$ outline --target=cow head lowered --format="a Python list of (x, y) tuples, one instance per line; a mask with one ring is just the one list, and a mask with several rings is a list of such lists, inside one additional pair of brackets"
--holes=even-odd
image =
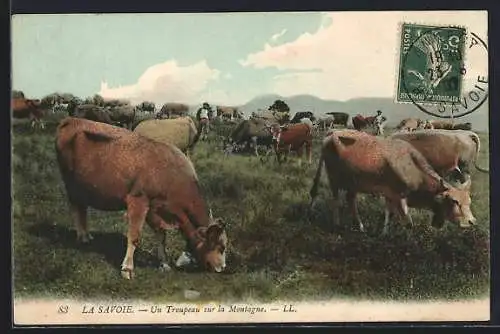
[(176, 262), (176, 267), (183, 267), (192, 264), (197, 264), (199, 265), (208, 271), (214, 271), (218, 273), (222, 272), (226, 266), (226, 251), (228, 239), (225, 229), (225, 224), (221, 218), (213, 218), (211, 209), (210, 212), (210, 222), (208, 226), (204, 226), (197, 228), (195, 232), (197, 241), (196, 245), (188, 250), (188, 252), (183, 252)]
[(446, 183), (441, 178), (441, 187), (442, 191), (434, 197), (434, 216), (432, 222), (433, 227), (443, 227), (445, 220), (458, 224), (461, 227), (465, 228), (475, 224), (476, 220), (470, 208), (471, 202), (470, 192), (471, 180), (469, 179), (464, 183), (454, 187)]

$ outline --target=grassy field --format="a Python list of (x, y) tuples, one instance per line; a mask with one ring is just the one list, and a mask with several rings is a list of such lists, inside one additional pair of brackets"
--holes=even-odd
[[(333, 225), (330, 202), (331, 196), (324, 174), (318, 198), (312, 210), (308, 210), (309, 192), (317, 164), (319, 149), (319, 137), (315, 143), (313, 165), (300, 167), (293, 161), (279, 167), (273, 160), (263, 163), (257, 158), (246, 156), (224, 157), (216, 141), (198, 143), (192, 158), (215, 215), (226, 219), (230, 241), (227, 272), (222, 274), (173, 271), (165, 274), (156, 269), (154, 236), (148, 227), (144, 228), (140, 249), (136, 253), (136, 278), (131, 281), (124, 281), (118, 272), (126, 247), (126, 226), (120, 213), (89, 211), (89, 227), (95, 238), (90, 245), (78, 246), (55, 156), (54, 143), (56, 120), (52, 120), (44, 130), (31, 130), (27, 122), (16, 122), (13, 127), (13, 200), (14, 296), (95, 297), (109, 297), (117, 299), (139, 298), (154, 301), (182, 301), (184, 289), (194, 289), (200, 292), (199, 301), (221, 301), (322, 300), (332, 298), (401, 299), (466, 298), (489, 293), (489, 176), (475, 171), (472, 177), (472, 207), (479, 227), (464, 231), (447, 223), (442, 230), (434, 230), (430, 225), (428, 212), (411, 210), (416, 225), (413, 230), (395, 227), (387, 237), (380, 236), (383, 220), (383, 208), (379, 201), (367, 196), (360, 196), (359, 210), (368, 230), (365, 234), (350, 231), (350, 214), (340, 212), (346, 219), (342, 225)], [(174, 262), (182, 250), (184, 241), (178, 233), (172, 231), (170, 257)], [(482, 141), (479, 165), (488, 166), (488, 135), (480, 133)]]

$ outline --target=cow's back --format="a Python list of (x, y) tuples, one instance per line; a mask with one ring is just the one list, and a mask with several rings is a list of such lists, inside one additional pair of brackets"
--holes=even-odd
[(192, 135), (193, 131), (196, 135), (196, 128), (192, 120), (188, 117), (182, 117), (184, 118), (166, 119), (152, 119), (144, 121), (138, 124), (134, 131), (139, 134), (146, 137), (161, 143), (166, 143), (171, 144), (177, 147), (181, 150), (185, 150), (191, 143), (194, 136)]
[[(360, 192), (383, 191), (389, 191), (395, 193), (409, 189), (417, 189), (424, 179), (424, 173), (422, 173), (421, 168), (428, 172), (430, 168), (421, 154), (408, 143), (402, 140), (387, 138), (380, 138), (354, 130), (332, 131), (343, 147), (341, 151), (336, 147), (332, 134), (324, 139), (322, 148), (328, 173), (335, 178), (337, 183), (346, 189), (355, 188)], [(415, 159), (417, 159), (423, 167), (416, 166)]]
[(282, 132), (280, 136), (280, 141), (286, 145), (292, 145), (292, 148), (296, 148), (307, 142), (312, 142), (312, 125), (307, 123), (299, 123), (288, 126), (287, 130)]
[(102, 123), (76, 118), (65, 118), (58, 127), (56, 138), (56, 149), (60, 168), (70, 196), (90, 206), (104, 210), (122, 210), (125, 206), (124, 200), (127, 194), (136, 189), (151, 198), (167, 196), (169, 192), (174, 191), (180, 199), (183, 193), (193, 190), (192, 184), (197, 178), (193, 166), (180, 150), (171, 145), (161, 144), (127, 130)]

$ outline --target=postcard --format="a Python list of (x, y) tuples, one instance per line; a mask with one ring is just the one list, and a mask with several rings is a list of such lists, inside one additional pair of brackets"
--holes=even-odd
[(20, 14), (12, 16), (12, 178), (13, 312), (15, 325), (184, 324), (466, 321), (490, 320), (490, 208), (488, 74), (488, 11), (334, 11), (330, 12), (269, 12), (110, 14)]

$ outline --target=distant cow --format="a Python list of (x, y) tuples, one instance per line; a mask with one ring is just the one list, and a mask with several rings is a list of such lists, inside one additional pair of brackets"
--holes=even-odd
[(230, 120), (235, 119), (233, 118), (239, 119), (243, 118), (243, 114), (239, 111), (237, 107), (221, 106), (217, 106), (216, 109), (216, 115), (221, 118)]
[(417, 118), (407, 118), (403, 120), (396, 126), (396, 130), (401, 131), (407, 132), (411, 132), (416, 130), (421, 127), (423, 123), (424, 122)]
[(18, 98), (11, 98), (11, 105), (13, 117), (17, 119), (28, 118), (30, 119), (31, 125), (33, 127), (38, 124), (42, 129), (45, 127), (44, 123), (42, 119), (46, 113), (46, 109), (43, 108), (39, 100), (31, 99), (27, 99), (23, 97)]
[(460, 123), (456, 124), (453, 126), (453, 130), (471, 130), (472, 128), (472, 124), (469, 122), (465, 122), (467, 123)]
[(375, 116), (371, 116), (365, 117), (359, 114), (352, 118), (352, 122), (355, 129), (359, 131), (365, 131), (370, 129), (373, 130), (375, 135), (383, 135), (384, 127), (388, 119), (384, 116), (381, 116), (380, 120)]
[(371, 116), (365, 117), (359, 114), (358, 114), (352, 118), (352, 122), (354, 129), (360, 131), (365, 128), (374, 124), (375, 122), (375, 116)]
[(185, 104), (179, 103), (165, 103), (161, 108), (157, 115), (156, 114), (156, 118), (160, 119), (165, 118), (169, 119), (170, 118), (175, 118), (180, 117), (187, 116), (189, 111), (189, 106)]
[(349, 114), (342, 112), (327, 112), (326, 115), (330, 115), (333, 116), (333, 120), (331, 124), (334, 125), (340, 125), (344, 127), (347, 127), (349, 118)]
[(453, 128), (453, 124), (451, 121), (439, 120), (430, 120), (429, 122), (433, 129), (439, 129), (452, 130)]
[(273, 136), (274, 146), (278, 162), (281, 163), (281, 155), (283, 154), (286, 158), (291, 151), (296, 152), (299, 157), (299, 165), (301, 162), (304, 147), (305, 148), (309, 164), (311, 163), (312, 157), (312, 144), (313, 140), (312, 127), (312, 122), (306, 123), (291, 124), (284, 126), (280, 126), (277, 124), (270, 125), (270, 129)]
[(164, 143), (169, 143), (174, 145), (186, 154), (193, 149), (200, 136), (195, 124), (191, 117), (186, 116), (173, 119), (161, 119), (163, 120), (154, 119), (146, 120), (138, 124), (138, 125), (133, 131), (139, 134), (147, 137), (153, 140)]
[(314, 122), (316, 119), (313, 113), (309, 111), (305, 111), (307, 112), (297, 112), (294, 116), (290, 121), (291, 124), (300, 123), (301, 120), (305, 118), (309, 119)]
[(411, 133), (395, 133), (391, 135), (391, 138), (404, 140), (412, 144), (426, 159), (429, 163), (441, 176), (446, 177), (457, 171), (459, 176), (459, 182), (464, 183), (470, 176), (470, 170), (473, 165), (480, 172), (488, 173), (489, 171), (478, 166), (477, 161), (480, 148), (480, 139), (478, 135), (471, 131), (460, 130), (462, 131), (436, 130), (429, 131), (423, 130), (419, 130)]
[(136, 115), (136, 108), (130, 105), (120, 105), (104, 109), (108, 112), (108, 113), (111, 120), (112, 124), (124, 127), (130, 130), (132, 130), (134, 123)]
[(180, 229), (186, 239), (187, 247), (205, 269), (220, 272), (225, 269), (225, 249), (228, 242), (224, 227), (218, 221), (211, 219), (207, 205), (203, 197), (196, 171), (188, 158), (173, 145), (159, 143), (125, 129), (87, 120), (68, 117), (60, 122), (56, 135), (56, 150), (58, 163), (66, 191), (71, 210), (74, 215), (78, 240), (85, 242), (92, 240), (87, 227), (87, 211), (89, 207), (104, 211), (114, 211), (127, 210), (128, 225), (127, 242), (127, 251), (121, 266), (121, 273), (124, 278), (129, 279), (133, 277), (134, 261), (134, 253), (139, 244), (144, 221), (154, 230), (159, 240), (158, 251), (161, 269), (169, 270), (166, 253), (167, 245), (165, 230), (171, 226)]
[(270, 130), (270, 124), (276, 124), (276, 121), (272, 123), (260, 118), (253, 118), (248, 120), (244, 120), (240, 123), (236, 125), (231, 134), (226, 140), (225, 146), (226, 152), (231, 152), (244, 144), (248, 150), (252, 145), (255, 156), (259, 156), (258, 151), (258, 146), (265, 146), (268, 150), (272, 148), (273, 142), (273, 137)]
[(353, 214), (354, 223), (358, 225), (360, 230), (364, 232), (364, 227), (357, 210), (356, 198), (358, 193), (370, 193), (382, 195), (386, 202), (386, 218), (384, 230), (386, 233), (389, 213), (395, 214), (413, 224), (407, 207), (425, 208), (433, 212), (432, 226), (442, 226), (445, 219), (458, 223), (464, 227), (474, 223), (475, 219), (470, 209), (470, 195), (469, 190), (470, 182), (456, 188), (449, 184), (434, 171), (423, 155), (408, 142), (392, 138), (381, 138), (353, 130), (337, 130), (324, 139), (319, 164), (310, 193), (312, 205), (317, 194), (319, 181), (324, 162), (335, 203), (334, 215), (335, 221), (339, 222), (338, 194), (340, 190), (347, 190), (346, 197), (350, 210)]
[(288, 123), (289, 123), (289, 116), (288, 112), (280, 112), (272, 111), (266, 110), (268, 111), (253, 112), (251, 116), (251, 118), (257, 118), (266, 120), (273, 123), (278, 123), (282, 125)]
[(112, 124), (113, 122), (110, 116), (108, 111), (103, 107), (92, 104), (79, 104), (74, 101), (70, 101), (67, 111), (69, 116), (78, 118), (82, 118), (94, 121), (108, 124)]

